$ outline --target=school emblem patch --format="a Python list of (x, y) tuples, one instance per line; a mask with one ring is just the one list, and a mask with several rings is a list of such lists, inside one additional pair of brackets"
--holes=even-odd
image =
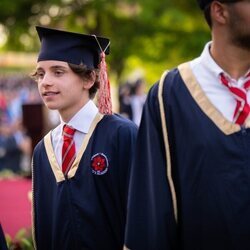
[(109, 166), (108, 160), (105, 154), (101, 153), (96, 153), (98, 154), (93, 155), (91, 159), (91, 165), (92, 173), (97, 175), (101, 175), (105, 174), (108, 170), (108, 164)]

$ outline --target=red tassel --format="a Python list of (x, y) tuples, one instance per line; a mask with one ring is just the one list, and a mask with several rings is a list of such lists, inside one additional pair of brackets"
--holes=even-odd
[(110, 84), (107, 73), (107, 67), (105, 59), (105, 53), (103, 52), (102, 51), (100, 56), (101, 60), (98, 67), (99, 67), (99, 74), (100, 86), (97, 100), (98, 102), (98, 108), (100, 113), (105, 114), (112, 114), (112, 106), (110, 88)]

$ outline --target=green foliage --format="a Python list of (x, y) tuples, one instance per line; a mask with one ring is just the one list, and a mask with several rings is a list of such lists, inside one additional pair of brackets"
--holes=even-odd
[(30, 230), (23, 228), (22, 229), (21, 228), (13, 239), (8, 235), (6, 235), (6, 239), (8, 247), (9, 250), (33, 250), (34, 248), (32, 237), (32, 235), (31, 230)]
[(77, 32), (81, 32), (106, 36), (111, 39), (111, 55), (107, 57), (112, 76), (119, 82), (135, 69), (139, 67), (146, 70), (145, 77), (149, 81), (159, 78), (159, 74), (167, 67), (173, 67), (177, 64), (197, 56), (200, 52), (205, 42), (209, 40), (209, 31), (195, 0), (161, 0), (157, 1), (147, 0), (54, 0), (47, 1), (41, 0), (21, 0), (17, 1), (1, 0), (0, 17), (0, 21), (5, 27), (8, 37), (8, 41), (5, 46), (5, 50), (30, 51), (38, 51), (39, 43), (35, 30), (35, 25), (47, 25), (53, 27), (68, 29)]

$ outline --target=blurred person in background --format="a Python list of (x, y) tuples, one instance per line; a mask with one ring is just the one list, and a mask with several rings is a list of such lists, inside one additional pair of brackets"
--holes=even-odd
[[(31, 152), (31, 140), (29, 136), (25, 132), (22, 127), (21, 123), (10, 124), (4, 120), (4, 116), (2, 116), (0, 120), (0, 170), (11, 170), (12, 172), (20, 174), (23, 170), (22, 164), (24, 164), (23, 160), (23, 156), (29, 156), (30, 160)], [(26, 163), (25, 168), (30, 162), (28, 159), (28, 163)]]
[(132, 120), (132, 113), (131, 100), (131, 96), (132, 88), (131, 83), (127, 82), (121, 85), (120, 84), (119, 91), (119, 114), (128, 119)]
[[(22, 123), (22, 104), (19, 95), (20, 88), (19, 81), (13, 77), (4, 78), (4, 84), (1, 84), (2, 88), (2, 97), (4, 105), (1, 105), (0, 124), (0, 170), (9, 170), (15, 173), (20, 173), (24, 170), (23, 167), (29, 168), (31, 155), (31, 140), (24, 129)], [(27, 160), (24, 163), (24, 157)]]
[(132, 86), (131, 102), (132, 116), (132, 120), (138, 127), (140, 124), (142, 114), (143, 106), (146, 100), (145, 85), (145, 83), (143, 79), (139, 79), (135, 81), (135, 82)]
[(250, 0), (197, 0), (211, 29), (212, 41), (206, 44), (202, 53), (198, 58), (183, 64), (163, 74), (160, 81), (151, 88), (144, 109), (136, 146), (135, 159), (131, 172), (126, 233), (125, 242), (126, 248), (133, 250), (172, 250), (176, 249), (191, 250), (245, 250), (250, 248), (250, 152), (250, 115), (250, 4)]
[[(34, 242), (35, 248), (39, 250), (66, 249), (76, 250), (83, 249), (122, 249), (124, 240), (129, 175), (137, 131), (135, 124), (130, 121), (112, 113), (112, 109), (104, 55), (109, 53), (109, 39), (42, 27), (36, 27), (41, 43), (41, 48), (38, 58), (36, 71), (33, 75), (37, 82), (38, 88), (45, 105), (50, 109), (59, 111), (60, 117), (60, 124), (46, 135), (36, 146), (33, 156), (33, 214)], [(98, 89), (98, 108), (92, 100)]]

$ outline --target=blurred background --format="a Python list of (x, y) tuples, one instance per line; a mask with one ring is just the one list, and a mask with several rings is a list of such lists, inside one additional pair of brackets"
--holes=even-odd
[(49, 130), (58, 124), (58, 113), (47, 110), (43, 105), (37, 90), (36, 84), (29, 76), (36, 67), (36, 58), (40, 44), (35, 29), (36, 25), (48, 26), (54, 28), (59, 28), (81, 33), (94, 34), (111, 38), (111, 52), (107, 59), (108, 68), (112, 91), (112, 99), (114, 107), (114, 111), (132, 120), (139, 125), (142, 107), (145, 101), (148, 90), (158, 80), (165, 69), (169, 69), (200, 54), (204, 45), (210, 38), (209, 31), (195, 0), (69, 0), (21, 0), (15, 1), (1, 0), (0, 5), (0, 221), (8, 240), (8, 244), (14, 249), (32, 249), (29, 230), (31, 224), (30, 215), (30, 192), (31, 188), (30, 173), (31, 156), (34, 146)]

